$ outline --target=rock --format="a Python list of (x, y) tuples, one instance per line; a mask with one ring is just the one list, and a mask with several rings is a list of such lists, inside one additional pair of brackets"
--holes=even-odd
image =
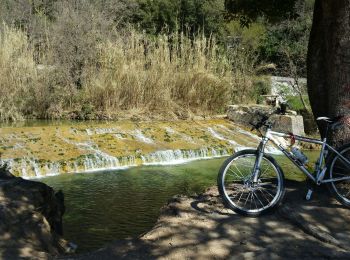
[(251, 126), (250, 123), (256, 121), (259, 116), (264, 115), (270, 114), (274, 112), (274, 108), (260, 105), (248, 106), (250, 105), (230, 105), (228, 108), (227, 114), (228, 118), (238, 124), (239, 124), (247, 126)]
[(274, 122), (273, 129), (273, 130), (287, 133), (290, 132), (299, 135), (305, 135), (304, 130), (303, 117), (299, 115), (273, 115), (270, 120)]
[(0, 164), (0, 180), (6, 180), (15, 178), (15, 176), (11, 174), (9, 170), (8, 171), (8, 167), (7, 164)]
[[(258, 105), (229, 105), (227, 113), (227, 117), (234, 122), (251, 128), (251, 122), (257, 123), (256, 122), (261, 119), (262, 115), (269, 115), (275, 112), (274, 108), (268, 106)], [(277, 131), (286, 132), (292, 132), (299, 135), (304, 135), (304, 131), (303, 116), (295, 115), (295, 111), (288, 111), (287, 115), (281, 115), (275, 114), (270, 117), (271, 121), (274, 122), (273, 130)]]
[(0, 167), (0, 259), (19, 259), (17, 258), (43, 259), (66, 252), (69, 249), (67, 241), (61, 238), (62, 232), (62, 217), (65, 210), (63, 193), (60, 191), (56, 193), (52, 188), (43, 183), (25, 180), (18, 177), (14, 177), (5, 167)]

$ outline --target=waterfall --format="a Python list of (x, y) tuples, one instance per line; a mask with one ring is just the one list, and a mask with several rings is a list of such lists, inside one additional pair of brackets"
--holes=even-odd
[(143, 134), (141, 130), (137, 129), (134, 132), (133, 130), (133, 134), (136, 139), (142, 142), (150, 144), (154, 143), (155, 142), (151, 139), (147, 137)]
[(174, 150), (168, 150), (158, 151), (140, 156), (140, 161), (138, 164), (135, 156), (122, 157), (120, 158), (114, 157), (100, 151), (80, 158), (73, 162), (42, 162), (40, 163), (36, 160), (27, 158), (20, 161), (21, 162), (8, 161), (10, 168), (19, 170), (21, 177), (26, 179), (41, 178), (49, 176), (54, 176), (64, 172), (69, 173), (92, 172), (99, 171), (124, 169), (141, 165), (170, 165), (186, 163), (194, 160), (216, 158), (230, 155), (227, 149), (202, 148), (197, 150), (182, 150), (178, 149)]
[(193, 139), (189, 136), (183, 133), (177, 131), (170, 127), (166, 127), (164, 128), (168, 134), (173, 135), (177, 135), (182, 139), (188, 142), (195, 143)]
[(220, 140), (226, 141), (232, 145), (235, 146), (236, 149), (238, 149), (243, 146), (240, 145), (236, 142), (232, 140), (226, 138), (221, 135), (214, 130), (210, 127), (209, 126), (208, 130), (214, 138), (216, 138)]
[(203, 148), (198, 150), (171, 150), (159, 151), (146, 155), (141, 156), (143, 166), (144, 165), (168, 165), (185, 163), (191, 161), (201, 159), (206, 159), (220, 157), (228, 155), (228, 151), (224, 149), (220, 150), (217, 150), (213, 148), (207, 149), (209, 148)]
[[(0, 153), (2, 153), (2, 161), (10, 164), (13, 174), (27, 178), (38, 178), (65, 173), (87, 172), (120, 169), (142, 165), (153, 165), (178, 164), (200, 159), (206, 159), (227, 156), (232, 153), (248, 148), (256, 149), (260, 138), (253, 134), (240, 128), (225, 120), (202, 121), (150, 122), (128, 122), (89, 123), (88, 128), (80, 124), (74, 127), (62, 125), (58, 126), (53, 126), (22, 128), (1, 128), (1, 140)], [(268, 145), (267, 152), (276, 154), (280, 151)]]

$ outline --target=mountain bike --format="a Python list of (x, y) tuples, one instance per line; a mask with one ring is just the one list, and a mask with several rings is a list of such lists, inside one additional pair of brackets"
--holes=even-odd
[[(327, 143), (327, 137), (321, 140), (288, 133), (272, 131), (272, 123), (269, 119), (269, 116), (263, 116), (257, 123), (253, 125), (252, 131), (257, 130), (261, 135), (261, 141), (257, 149), (248, 149), (242, 150), (229, 157), (223, 164), (219, 171), (217, 182), (219, 192), (225, 205), (234, 211), (242, 215), (251, 216), (256, 216), (267, 213), (276, 208), (282, 202), (285, 192), (284, 181), (284, 174), (281, 168), (273, 157), (264, 151), (269, 141), (273, 143), (293, 164), (313, 182), (317, 185), (326, 184), (331, 192), (337, 200), (345, 206), (350, 207), (350, 143), (336, 149)], [(318, 144), (322, 147), (314, 168), (311, 173), (306, 164), (308, 159), (300, 150), (293, 146), (296, 141)], [(317, 121), (323, 121), (327, 123), (327, 131), (335, 126), (337, 122), (327, 117), (318, 117)], [(291, 144), (289, 147), (281, 142), (281, 137), (285, 140), (290, 139)], [(311, 199), (312, 189), (309, 188), (306, 199)], [(265, 129), (264, 134), (260, 129)]]

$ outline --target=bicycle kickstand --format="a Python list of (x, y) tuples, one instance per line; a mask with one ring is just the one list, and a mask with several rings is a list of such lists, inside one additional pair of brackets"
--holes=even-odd
[(311, 188), (309, 188), (305, 198), (307, 201), (311, 200), (312, 195), (313, 191), (313, 189)]

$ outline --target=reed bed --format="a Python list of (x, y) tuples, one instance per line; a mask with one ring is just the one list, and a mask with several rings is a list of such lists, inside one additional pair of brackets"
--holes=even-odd
[(220, 51), (213, 38), (207, 38), (202, 35), (196, 36), (191, 40), (183, 34), (161, 35), (151, 40), (144, 34), (131, 30), (129, 34), (119, 38), (114, 41), (109, 41), (98, 46), (99, 54), (99, 68), (94, 77), (86, 86), (85, 92), (87, 100), (96, 107), (106, 110), (121, 109), (126, 110), (131, 109), (146, 108), (151, 110), (164, 109), (169, 109), (179, 106), (198, 111), (219, 111), (229, 100), (229, 95), (231, 84), (231, 67), (229, 59)]
[[(64, 60), (58, 60), (63, 54), (56, 54), (54, 38), (48, 34), (39, 55), (28, 40), (25, 33), (16, 29), (3, 25), (0, 34), (0, 120), (17, 120), (25, 117), (46, 118), (77, 118), (82, 119), (111, 118), (115, 115), (129, 111), (142, 111), (148, 114), (167, 114), (172, 113), (176, 116), (183, 114), (211, 114), (223, 112), (227, 104), (238, 101), (248, 100), (252, 88), (253, 62), (246, 53), (238, 52), (229, 53), (218, 46), (214, 37), (206, 37), (202, 34), (188, 35), (181, 33), (166, 34), (151, 37), (132, 28), (125, 29), (121, 32), (115, 32), (112, 37), (90, 39), (89, 54), (84, 54), (78, 59), (68, 57), (70, 64), (65, 64)], [(41, 64), (36, 64), (33, 57), (41, 56)], [(88, 55), (89, 59), (83, 59)]]
[(14, 121), (23, 119), (23, 118), (26, 113), (26, 104), (30, 98), (35, 83), (37, 79), (36, 66), (33, 57), (33, 51), (29, 46), (27, 39), (24, 33), (19, 30), (11, 28), (4, 24), (0, 29), (0, 121)]

